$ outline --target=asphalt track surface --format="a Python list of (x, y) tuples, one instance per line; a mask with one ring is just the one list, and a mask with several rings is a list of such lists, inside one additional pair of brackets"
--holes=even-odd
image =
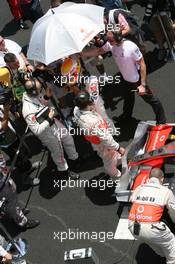
[[(66, 188), (62, 190), (53, 187), (53, 180), (56, 179), (55, 172), (55, 167), (46, 153), (40, 175), (41, 182), (39, 187), (35, 187), (33, 191), (29, 206), (31, 210), (30, 216), (41, 221), (41, 225), (33, 230), (29, 230), (19, 235), (25, 237), (29, 243), (29, 249), (27, 259), (29, 264), (64, 264), (63, 256), (66, 250), (79, 248), (92, 247), (100, 260), (100, 264), (105, 264), (122, 263), (129, 264), (133, 263), (142, 264), (158, 264), (166, 263), (149, 248), (136, 242), (132, 245), (132, 241), (108, 239), (104, 239), (104, 233), (112, 232), (115, 233), (118, 221), (117, 211), (118, 205), (111, 196), (113, 190), (110, 188), (104, 191), (99, 188), (78, 187), (70, 188)], [(175, 80), (174, 67), (174, 63), (165, 63), (161, 64), (157, 62), (156, 57), (157, 52), (156, 45), (149, 41), (146, 41), (147, 51), (146, 60), (149, 73), (148, 77), (149, 83), (162, 102), (165, 108), (168, 122), (174, 122), (175, 118), (174, 97), (174, 86)], [(29, 41), (32, 24), (30, 24), (30, 29), (24, 31), (18, 30), (14, 21), (10, 13), (9, 8), (5, 0), (1, 0), (0, 9), (0, 31), (2, 35), (16, 41), (25, 48)], [(154, 117), (151, 108), (137, 96), (133, 116), (137, 118), (126, 124), (119, 126), (121, 134), (118, 139), (121, 145), (126, 146), (132, 138), (137, 124), (137, 120), (152, 120)], [(87, 156), (81, 167), (81, 179), (99, 179), (103, 170), (102, 164), (98, 157), (94, 155), (90, 147), (82, 141), (79, 147), (80, 156)], [(113, 86), (107, 86), (102, 89), (107, 110), (111, 116), (118, 116), (122, 111), (122, 101), (119, 96), (119, 87)], [(41, 146), (36, 138), (28, 136), (28, 140), (32, 155), (32, 160), (38, 160), (42, 157)], [(66, 239), (62, 242), (57, 238), (58, 232), (63, 232), (65, 239), (65, 233), (70, 231), (75, 233), (82, 232), (89, 232), (89, 238), (83, 239), (76, 238)], [(105, 59), (106, 70), (108, 74), (115, 74), (117, 71), (112, 59)], [(19, 197), (20, 201), (24, 206), (30, 190), (19, 190)], [(143, 9), (133, 3), (133, 9), (142, 17), (143, 13)], [(49, 6), (49, 1), (43, 0), (40, 2), (46, 11)], [(17, 234), (16, 230), (11, 225), (11, 234)], [(91, 235), (96, 233), (98, 234), (98, 239)]]

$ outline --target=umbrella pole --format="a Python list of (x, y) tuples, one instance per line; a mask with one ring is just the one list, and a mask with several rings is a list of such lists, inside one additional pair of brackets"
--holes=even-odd
[[(46, 148), (45, 147), (41, 158), (39, 167), (37, 169), (34, 179), (35, 181), (39, 179), (39, 174), (43, 160), (45, 156), (46, 152)], [(33, 192), (34, 186), (32, 186), (30, 191), (25, 205), (23, 209), (24, 211), (26, 209), (29, 203), (32, 193)]]

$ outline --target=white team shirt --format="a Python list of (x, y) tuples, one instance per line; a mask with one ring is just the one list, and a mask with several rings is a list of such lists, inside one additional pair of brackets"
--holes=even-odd
[(114, 59), (124, 79), (125, 80), (129, 82), (135, 83), (136, 82), (139, 80), (139, 74), (138, 69), (139, 71), (139, 65), (137, 62), (142, 58), (142, 54), (139, 49), (137, 45), (131, 41), (127, 40), (124, 40), (120, 46), (116, 46), (118, 45), (113, 46), (108, 42), (102, 47), (104, 51), (111, 51)]
[(5, 43), (5, 47), (7, 48), (7, 52), (1, 51), (0, 52), (0, 67), (2, 67), (6, 66), (6, 64), (4, 60), (4, 58), (5, 54), (10, 52), (11, 53), (15, 54), (20, 63), (20, 69), (23, 69), (25, 67), (25, 63), (23, 59), (20, 54), (22, 50), (21, 46), (20, 46), (15, 42), (11, 40), (7, 39), (4, 39)]

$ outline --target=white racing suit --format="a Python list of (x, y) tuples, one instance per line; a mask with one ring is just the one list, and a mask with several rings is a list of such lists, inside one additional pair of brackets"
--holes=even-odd
[(73, 139), (71, 135), (69, 135), (68, 131), (64, 125), (58, 119), (54, 118), (54, 123), (50, 126), (49, 122), (45, 119), (42, 123), (38, 123), (36, 119), (36, 114), (40, 111), (47, 105), (48, 105), (48, 101), (44, 100), (42, 93), (38, 96), (28, 96), (27, 93), (24, 93), (23, 98), (23, 108), (22, 110), (23, 116), (29, 127), (32, 132), (40, 139), (44, 146), (45, 146), (50, 150), (53, 160), (57, 166), (58, 171), (64, 171), (68, 169), (68, 165), (66, 159), (65, 161), (63, 147), (70, 160), (75, 160), (78, 158), (78, 154), (76, 151)]
[(112, 180), (115, 181), (117, 177), (121, 177), (121, 173), (117, 168), (117, 166), (121, 157), (120, 153), (118, 152), (119, 146), (119, 145), (113, 138), (111, 134), (108, 130), (107, 122), (96, 112), (94, 111), (81, 111), (78, 107), (74, 107), (74, 115), (75, 119), (74, 119), (80, 129), (81, 133), (84, 135), (85, 139), (91, 142), (93, 148), (103, 160), (105, 170), (108, 175), (111, 176)]
[(90, 96), (94, 103), (95, 107), (95, 111), (105, 120), (107, 121), (108, 127), (112, 128), (112, 134), (115, 135), (115, 127), (113, 122), (109, 117), (106, 112), (106, 110), (104, 106), (104, 102), (102, 98), (99, 93), (99, 87), (98, 80), (96, 76), (91, 76), (89, 77), (88, 78), (88, 82), (86, 82), (86, 86), (85, 90), (90, 94)]
[[(175, 222), (175, 198), (171, 190), (164, 186), (160, 184), (159, 180), (153, 177), (147, 183), (140, 186), (136, 188), (131, 197), (131, 201), (133, 202), (129, 215), (129, 229), (133, 235), (149, 245), (157, 254), (163, 257), (166, 257), (166, 264), (175, 264), (175, 237), (165, 223), (161, 221), (162, 214), (165, 206), (167, 207), (170, 216), (173, 222)], [(134, 223), (135, 221), (140, 224), (140, 230), (139, 235), (134, 235)]]

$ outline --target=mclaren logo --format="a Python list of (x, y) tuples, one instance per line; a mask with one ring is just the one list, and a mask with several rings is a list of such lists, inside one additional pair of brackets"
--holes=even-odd
[(142, 213), (144, 212), (144, 207), (145, 206), (141, 205), (137, 208), (137, 212), (141, 214)]
[(165, 139), (165, 135), (164, 135), (160, 137), (160, 142), (164, 141)]

